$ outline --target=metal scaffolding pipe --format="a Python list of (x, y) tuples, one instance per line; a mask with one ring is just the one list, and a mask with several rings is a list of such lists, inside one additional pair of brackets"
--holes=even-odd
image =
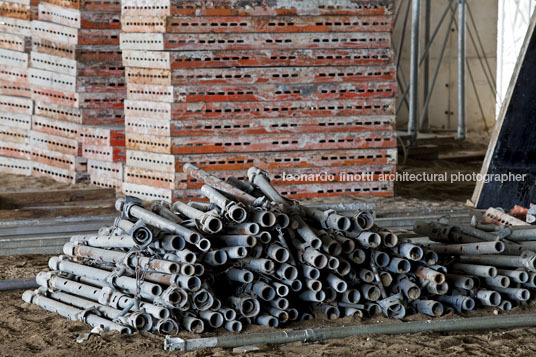
[[(139, 248), (143, 248), (150, 244), (153, 239), (153, 235), (151, 231), (145, 224), (143, 221), (138, 221), (136, 224), (128, 220), (117, 217), (114, 223), (114, 227), (124, 232), (128, 235), (130, 235), (132, 241), (135, 246)], [(115, 230), (109, 234), (118, 233)], [(99, 236), (103, 233), (99, 232)]]
[[(430, 34), (431, 8), (431, 0), (425, 0), (425, 15), (424, 32), (425, 52), (424, 56), (423, 81), (423, 98), (426, 98), (429, 92), (429, 85), (430, 63), (430, 57), (428, 51), (431, 45)], [(421, 129), (425, 128), (427, 129), (429, 125), (428, 108), (424, 106), (422, 116), (422, 120), (420, 124)], [(442, 16), (441, 21), (443, 21), (447, 13), (448, 7)], [(440, 24), (439, 24), (434, 33), (434, 37), (436, 35), (438, 30), (439, 30)]]
[[(79, 264), (71, 262), (61, 257), (52, 257), (49, 261), (49, 267), (53, 270), (57, 270), (87, 278), (99, 282), (101, 286), (107, 285), (109, 280), (113, 285), (131, 292), (129, 293), (136, 292), (138, 286), (136, 279), (124, 276), (115, 276), (110, 272), (100, 269)], [(153, 301), (156, 297), (162, 293), (162, 289), (160, 285), (154, 284), (148, 282), (144, 282), (139, 285), (141, 296), (151, 301)]]
[(117, 331), (121, 333), (131, 333), (132, 331), (129, 327), (118, 324), (104, 318), (97, 316), (94, 312), (77, 308), (43, 296), (37, 293), (37, 291), (26, 290), (23, 295), (23, 301), (36, 305), (44, 309), (58, 314), (70, 320), (79, 320), (88, 324), (93, 327), (101, 326), (106, 330), (113, 331)]
[(28, 278), (26, 279), (18, 279), (0, 280), (0, 291), (5, 291), (23, 289), (31, 289), (39, 287), (38, 283), (37, 283), (35, 278)]
[(348, 217), (342, 216), (338, 214), (333, 210), (327, 210), (323, 211), (317, 209), (305, 208), (305, 212), (314, 219), (321, 224), (324, 229), (328, 229), (328, 228), (341, 231), (346, 231), (350, 229), (351, 225), (351, 221)]
[(417, 135), (418, 100), (418, 89), (419, 51), (419, 27), (420, 5), (420, 0), (412, 0), (412, 12), (411, 35), (411, 53), (410, 76), (410, 105), (409, 112), (408, 133), (412, 141), (416, 139)]
[(216, 177), (211, 175), (204, 171), (190, 164), (185, 164), (183, 167), (183, 171), (190, 176), (193, 177), (218, 190), (226, 193), (238, 199), (243, 202), (248, 204), (253, 205), (256, 200), (255, 197), (237, 188), (230, 184), (223, 181)]
[(98, 261), (112, 263), (117, 265), (121, 265), (123, 264), (133, 269), (135, 269), (138, 264), (146, 268), (169, 274), (178, 274), (180, 271), (180, 266), (178, 263), (170, 261), (158, 259), (154, 259), (125, 252), (117, 251), (85, 246), (69, 242), (64, 245), (63, 250), (64, 254), (69, 256), (90, 258)]
[(213, 211), (205, 212), (196, 209), (180, 201), (178, 201), (173, 204), (172, 209), (199, 223), (199, 227), (203, 232), (211, 234), (215, 234), (219, 232), (223, 229), (223, 222), (219, 218)]
[(523, 314), (519, 315), (512, 315), (436, 320), (428, 320), (412, 322), (400, 322), (392, 323), (334, 327), (300, 330), (290, 330), (266, 333), (233, 335), (184, 340), (179, 338), (166, 337), (164, 350), (173, 350), (190, 351), (205, 348), (230, 348), (258, 344), (280, 344), (296, 342), (315, 342), (338, 338), (344, 338), (358, 335), (389, 334), (387, 335), (429, 332), (447, 332), (532, 327), (536, 326), (536, 314)]
[(536, 272), (536, 256), (534, 253), (518, 256), (496, 255), (468, 256), (460, 256), (459, 260), (464, 263), (485, 264), (492, 265), (497, 267), (516, 268), (521, 268), (526, 269), (532, 272)]
[(220, 208), (222, 214), (224, 214), (229, 218), (237, 223), (241, 223), (245, 221), (247, 217), (247, 213), (245, 209), (241, 206), (234, 202), (228, 199), (222, 194), (215, 189), (207, 185), (201, 187), (201, 192), (214, 204)]
[(470, 243), (460, 244), (430, 244), (427, 246), (437, 253), (443, 254), (462, 255), (460, 254), (469, 255), (496, 254), (499, 254), (503, 252), (505, 248), (505, 243), (498, 241), (493, 242)]
[(188, 242), (195, 244), (200, 240), (199, 234), (172, 221), (171, 221), (143, 208), (138, 202), (129, 201), (123, 198), (121, 198), (116, 201), (116, 209), (124, 215), (130, 218), (135, 218), (141, 220), (147, 224), (155, 227), (167, 232), (176, 234), (184, 238)]
[(97, 309), (104, 317), (112, 321), (116, 321), (124, 325), (132, 327), (134, 330), (146, 332), (150, 330), (153, 324), (153, 319), (147, 312), (141, 311), (137, 311), (123, 315), (121, 310), (110, 306), (102, 305), (75, 295), (68, 294), (63, 292), (56, 291), (47, 292), (47, 297), (51, 298), (57, 301), (85, 310), (89, 310), (93, 308)]
[(261, 170), (256, 167), (250, 167), (248, 170), (248, 177), (249, 181), (255, 185), (272, 201), (282, 205), (286, 205), (288, 204), (287, 200), (280, 195), (273, 187), (270, 183), (270, 180), (267, 173)]
[(465, 0), (458, 0), (458, 134), (457, 139), (465, 139), (466, 135), (465, 108), (465, 59), (466, 55), (465, 36), (465, 29), (466, 25), (465, 18)]

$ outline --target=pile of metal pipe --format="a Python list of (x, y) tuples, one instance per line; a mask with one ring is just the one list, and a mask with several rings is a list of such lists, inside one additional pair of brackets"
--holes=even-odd
[(492, 225), (473, 221), (472, 225), (453, 224), (445, 218), (436, 223), (416, 222), (414, 228), (415, 232), (428, 237), (429, 242), (422, 242), (422, 245), (438, 254), (439, 260), (447, 269), (447, 281), (455, 288), (452, 299), (458, 299), (456, 303), (463, 307), (464, 301), (473, 300), (474, 307), (483, 306), (495, 306), (502, 310), (509, 310), (515, 306), (528, 303), (536, 287), (536, 254), (533, 250), (536, 246), (536, 228), (528, 226), (515, 226)]
[(402, 318), (408, 314), (421, 313), (436, 317), (451, 311), (469, 311), (475, 309), (475, 301), (490, 305), (497, 305), (497, 294), (517, 296), (517, 291), (480, 289), (475, 296), (460, 291), (477, 284), (468, 274), (482, 276), (478, 283), (501, 284), (496, 275), (473, 269), (474, 265), (461, 260), (455, 267), (457, 275), (438, 263), (438, 254), (431, 247), (400, 241), (395, 233), (374, 224), (374, 214), (369, 211), (344, 212), (309, 207), (283, 197), (274, 189), (266, 172), (254, 167), (248, 171), (248, 181), (240, 181), (231, 177), (224, 181), (191, 165), (185, 165), (183, 171), (205, 185), (200, 190), (208, 201), (175, 202), (172, 206), (158, 201), (144, 207), (139, 200), (129, 197), (117, 200), (116, 207), (120, 214), (112, 227), (102, 227), (97, 236), (75, 236), (63, 247), (64, 255), (51, 258), (49, 264), (51, 271), (37, 275), (38, 290), (25, 292), (22, 299), (71, 319), (75, 318), (106, 329), (124, 332), (143, 331), (170, 334), (183, 330), (196, 333), (220, 327), (237, 333), (250, 324), (278, 327), (292, 322), (321, 316), (331, 319), (348, 316), (361, 317), (379, 314), (394, 318)]

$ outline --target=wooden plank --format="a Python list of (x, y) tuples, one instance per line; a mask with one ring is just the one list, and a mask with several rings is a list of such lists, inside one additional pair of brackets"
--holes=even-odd
[(536, 97), (536, 84), (533, 79), (536, 71), (536, 14), (533, 14), (530, 23), (503, 106), (493, 132), (483, 164), (481, 172), (482, 175), (512, 174), (527, 175), (524, 181), (515, 181), (511, 180), (504, 182), (495, 181), (487, 183), (478, 180), (471, 201), (477, 208), (500, 207), (507, 209), (511, 208), (516, 204), (527, 206), (531, 203), (536, 202), (536, 166), (535, 154), (536, 150), (536, 115), (536, 102), (532, 99)]

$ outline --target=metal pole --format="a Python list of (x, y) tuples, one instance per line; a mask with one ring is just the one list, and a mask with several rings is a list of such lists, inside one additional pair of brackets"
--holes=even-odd
[(419, 22), (420, 0), (413, 0), (412, 7), (412, 21), (411, 44), (411, 56), (410, 89), (410, 105), (409, 112), (408, 133), (412, 142), (417, 138), (417, 126), (418, 104), (418, 65), (419, 57), (418, 59), (419, 45)]
[(395, 61), (396, 65), (396, 69), (399, 70), (400, 64), (400, 60), (402, 55), (402, 51), (405, 37), (407, 21), (409, 17), (409, 11), (411, 3), (411, 1), (409, 1), (406, 8), (403, 25), (402, 26), (401, 36), (398, 44), (396, 53), (395, 54), (396, 58)]
[(83, 310), (40, 295), (37, 291), (26, 290), (23, 294), (22, 298), (26, 303), (30, 303), (39, 306), (44, 309), (58, 314), (70, 320), (80, 320), (88, 324), (93, 327), (102, 327), (106, 330), (115, 331), (122, 333), (132, 333), (132, 328), (118, 324), (92, 313), (88, 310)]
[[(452, 7), (452, 0), (451, 0), (447, 6), (440, 19), (430, 39), (423, 52), (419, 61), (419, 68), (423, 64), (437, 35), (441, 26), (447, 15), (447, 14)], [(396, 107), (396, 113), (398, 113), (402, 107), (403, 102), (407, 104), (407, 98), (410, 88), (408, 85), (405, 90), (401, 85), (400, 90), (402, 91), (402, 95), (400, 97), (400, 101)], [(405, 81), (402, 69), (397, 66), (397, 70), (399, 70), (400, 75), (401, 79)]]
[[(423, 64), (428, 55), (428, 53), (441, 27), (446, 16), (451, 9), (452, 1), (454, 0), (451, 0), (442, 15), (433, 33), (430, 38), (428, 43), (422, 53), (419, 62), (419, 68)], [(408, 85), (405, 89), (401, 86), (400, 90), (404, 93), (400, 97), (400, 101), (397, 105), (396, 111), (397, 115), (401, 107), (402, 102), (407, 103), (407, 97), (410, 89)], [(397, 67), (402, 79), (404, 79), (402, 68)]]
[[(431, 0), (425, 0), (425, 13), (424, 36), (424, 40), (427, 47), (429, 49), (430, 39), (430, 31), (431, 9)], [(429, 83), (430, 61), (430, 55), (427, 53), (425, 57), (423, 77), (423, 98), (427, 97), (429, 90)], [(429, 123), (429, 117), (428, 106), (423, 109), (423, 119), (420, 128), (428, 129)]]
[(133, 220), (135, 219), (140, 220), (147, 224), (155, 227), (167, 232), (174, 233), (184, 238), (188, 242), (194, 244), (198, 242), (201, 238), (199, 234), (174, 222), (164, 218), (157, 214), (145, 209), (139, 203), (128, 201), (123, 198), (119, 198), (116, 202), (116, 209), (120, 212), (125, 211), (123, 212), (125, 216)]
[[(427, 110), (435, 85), (439, 72), (444, 55), (447, 46), (448, 40), (450, 33), (450, 28), (452, 24), (455, 17), (455, 13), (453, 13), (451, 17), (450, 22), (447, 28), (447, 30), (440, 52), (437, 65), (432, 78), (431, 84), (428, 90), (427, 97), (426, 95), (424, 106), (423, 105), (424, 110)], [(423, 112), (420, 122), (422, 123), (424, 114)]]
[[(411, 0), (408, 0), (406, 3), (405, 15), (404, 16), (404, 21), (401, 28), (401, 34), (399, 42), (397, 48), (393, 50), (395, 50), (395, 60), (397, 75), (397, 81), (400, 87), (400, 89), (404, 94), (401, 98), (399, 103), (397, 104), (396, 113), (398, 113), (401, 108), (403, 102), (406, 106), (409, 113), (409, 105), (407, 97), (407, 93), (409, 89), (403, 70), (400, 66), (400, 61), (402, 54), (402, 50), (405, 39), (406, 27), (409, 16), (409, 12), (411, 5)], [(395, 27), (395, 23), (393, 23), (393, 28)], [(402, 5), (402, 2), (398, 3)]]
[(211, 175), (204, 171), (190, 164), (185, 164), (183, 167), (183, 171), (188, 175), (195, 178), (216, 189), (228, 194), (236, 198), (245, 203), (252, 205), (257, 202), (255, 197), (223, 181), (216, 177)]
[(39, 286), (36, 281), (35, 278), (27, 278), (25, 279), (16, 279), (4, 280), (0, 280), (0, 291), (5, 291), (21, 289), (28, 289), (40, 287)]
[(536, 326), (536, 314), (523, 314), (519, 315), (513, 315), (435, 320), (418, 321), (412, 322), (376, 324), (349, 326), (321, 328), (304, 330), (291, 330), (263, 333), (221, 336), (186, 340), (179, 338), (166, 337), (164, 350), (172, 350), (191, 351), (203, 348), (230, 348), (255, 344), (280, 344), (300, 341), (305, 342), (323, 341), (335, 338), (344, 338), (357, 335), (386, 334), (400, 334), (430, 332), (453, 332), (477, 330), (519, 328)]
[(458, 72), (458, 139), (465, 139), (466, 135), (465, 110), (465, 38), (465, 29), (466, 25), (465, 20), (465, 0), (458, 0)]

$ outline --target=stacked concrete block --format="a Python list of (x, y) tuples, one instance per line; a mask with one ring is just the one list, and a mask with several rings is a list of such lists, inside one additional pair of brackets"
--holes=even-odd
[(127, 80), (127, 99), (125, 103), (125, 122), (127, 154), (123, 188), (124, 193), (146, 199), (171, 201), (195, 198), (201, 184), (182, 173), (182, 165), (191, 163), (222, 177), (234, 176), (243, 179), (249, 166), (254, 165), (273, 172), (273, 182), (284, 196), (296, 198), (341, 195), (365, 195), (388, 196), (393, 194), (393, 184), (388, 175), (394, 173), (396, 160), (396, 142), (394, 128), (396, 73), (390, 48), (393, 1), (328, 0), (324, 1), (205, 1), (197, 0), (179, 1), (161, 0), (157, 1), (123, 0), (121, 45)]
[(87, 165), (91, 183), (96, 186), (120, 189), (122, 184), (123, 174), (123, 165), (125, 158), (125, 134), (123, 125), (115, 126), (83, 126), (81, 134), (82, 145), (83, 151), (82, 156), (88, 159)]
[(31, 21), (37, 9), (36, 1), (28, 0), (11, 0), (9, 1), (0, 1), (0, 171), (7, 173), (30, 175), (32, 166), (30, 144), (31, 117), (33, 112), (33, 105), (28, 77), (29, 57), (31, 46)]
[[(90, 179), (95, 184), (107, 187), (117, 187), (121, 170), (114, 165), (116, 176), (100, 175), (100, 168), (116, 161), (124, 161), (124, 155), (105, 155), (111, 149), (101, 145), (111, 133), (116, 133), (124, 123), (123, 104), (125, 94), (124, 75), (119, 47), (120, 9), (120, 0), (49, 0), (40, 2), (38, 10), (38, 20), (32, 22), (32, 49), (29, 76), (32, 97), (35, 102), (33, 121), (32, 141), (33, 175), (50, 177), (56, 180), (71, 183)], [(92, 160), (94, 168), (89, 173), (88, 160)], [(114, 145), (125, 146), (115, 139)]]

